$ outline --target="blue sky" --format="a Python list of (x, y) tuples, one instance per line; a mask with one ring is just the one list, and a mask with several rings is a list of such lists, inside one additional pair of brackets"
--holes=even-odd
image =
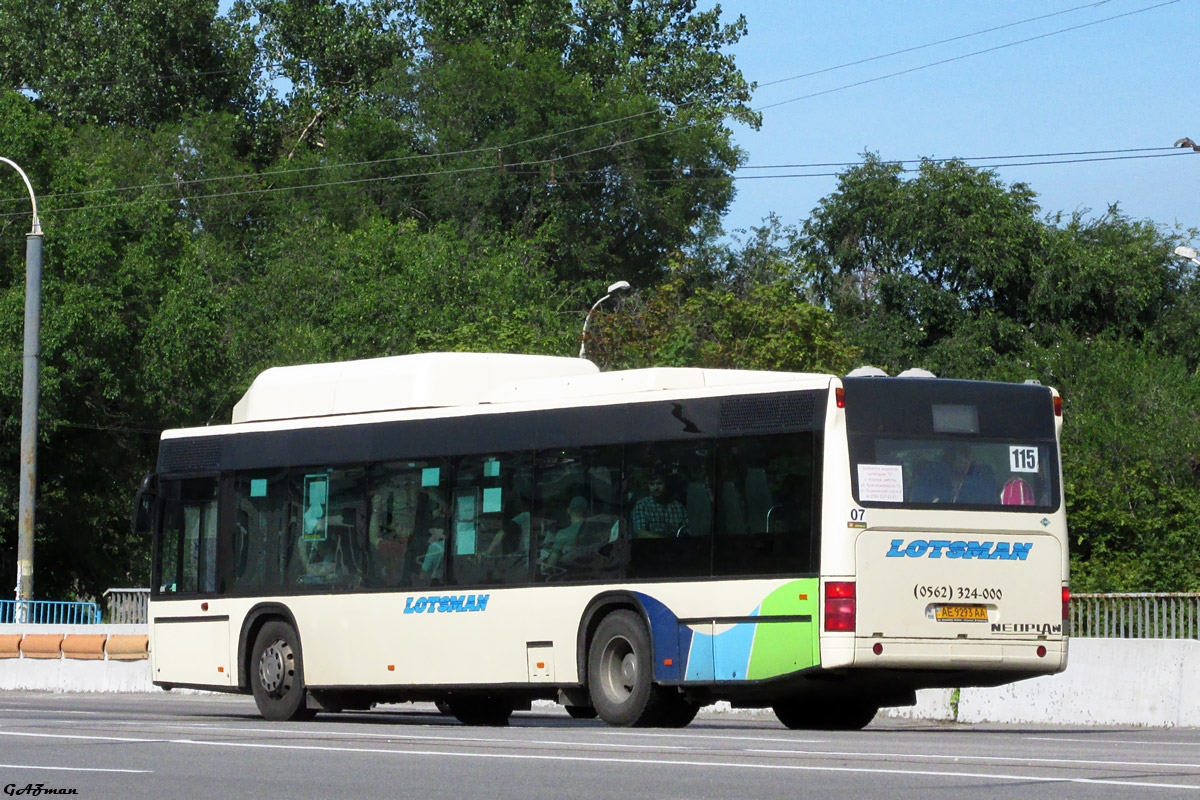
[[(749, 32), (732, 51), (745, 77), (760, 84), (1056, 12), (1057, 16), (900, 55), (758, 89), (751, 104), (755, 108), (1075, 26), (1097, 24), (991, 52), (764, 110), (760, 131), (735, 125), (735, 141), (748, 152), (748, 165), (854, 162), (868, 149), (887, 159), (967, 157), (1166, 147), (1185, 135), (1200, 143), (1200, 1), (1116, 0), (1082, 7), (1083, 1), (966, 0), (909, 2), (740, 0), (721, 4), (726, 18), (744, 14)], [(998, 169), (1004, 182), (1026, 181), (1037, 194), (1044, 211), (1104, 210), (1115, 201), (1130, 217), (1151, 219), (1167, 228), (1200, 228), (1200, 152), (1184, 156)], [(724, 224), (728, 231), (756, 225), (771, 211), (788, 224), (800, 223), (836, 185), (835, 177), (738, 180), (738, 194)], [(788, 168), (773, 170), (742, 170), (739, 175), (832, 171)], [(1141, 9), (1150, 10), (1105, 22), (1099, 20)]]

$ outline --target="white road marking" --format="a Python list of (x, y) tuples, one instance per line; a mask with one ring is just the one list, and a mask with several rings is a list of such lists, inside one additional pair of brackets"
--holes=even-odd
[[(422, 735), (414, 734), (370, 733), (365, 732), (291, 729), (267, 728), (228, 728), (217, 725), (193, 724), (160, 724), (162, 727), (216, 731), (227, 733), (261, 733), (275, 735), (280, 734), (313, 737), (319, 734), (331, 734), (338, 738), (379, 738), (391, 740), (440, 741), (510, 745), (550, 745), (607, 748), (627, 748), (646, 749), (649, 745), (559, 740), (508, 739), (496, 737)], [(701, 748), (686, 746), (654, 745), (654, 749), (673, 750), (697, 750)]]
[(0, 731), (0, 736), (18, 736), (75, 740), (120, 741), (250, 749), (378, 755), (442, 757), (466, 759), (496, 759), (598, 763), (625, 765), (650, 765), (830, 773), (844, 773), (981, 779), (1002, 781), (1102, 785), (1143, 788), (1178, 789), (1194, 792), (1200, 788), (1200, 784), (1179, 784), (1138, 781), (1000, 773), (983, 773), (937, 770), (919, 770), (886, 768), (749, 763), (671, 759), (625, 758), (617, 757), (535, 754), (478, 753), (427, 750), (395, 749), (209, 741), (190, 739), (139, 739), (105, 736), (6, 732)]
[[(612, 736), (681, 739), (699, 741), (718, 739), (738, 741), (759, 741), (786, 744), (825, 744), (828, 740), (814, 739), (797, 739), (784, 736), (743, 736), (719, 734), (697, 734), (641, 732), (618, 730), (599, 730), (576, 727), (575, 732), (588, 732), (599, 735)], [(118, 725), (156, 724), (168, 727), (185, 728), (194, 727), (204, 729), (225, 730), (231, 732), (289, 733), (312, 736), (314, 731), (302, 728), (262, 728), (224, 727), (216, 724), (152, 723), (141, 720), (112, 720), (109, 724)], [(384, 738), (426, 738), (415, 734), (398, 734), (337, 732), (333, 735), (354, 735)], [(433, 728), (460, 729), (464, 726), (448, 722), (445, 726), (422, 726)], [(693, 747), (671, 746), (661, 745), (660, 749), (697, 749)], [(594, 746), (608, 746), (637, 747), (642, 745), (608, 745), (600, 743), (588, 743)], [(509, 731), (533, 730), (531, 727), (512, 726)], [(457, 737), (434, 737), (427, 738), (444, 738), (452, 740), (461, 740)], [(321, 728), (320, 733), (330, 733), (330, 728)], [(491, 739), (480, 739), (480, 741), (494, 741)], [(499, 742), (508, 740), (494, 739)]]
[(1200, 747), (1200, 742), (1195, 741), (1189, 742), (1156, 741), (1140, 740), (1119, 740), (1107, 739), (1031, 736), (1024, 739), (1036, 741), (1045, 741), (1108, 744), (1135, 745), (1161, 747), (1167, 746)]
[(1103, 766), (1163, 767), (1200, 769), (1200, 763), (1121, 761), (1049, 758), (1019, 757), (984, 755), (940, 754), (884, 752), (844, 751), (748, 749), (744, 752), (777, 754), (818, 755), (849, 757), (897, 758), (908, 759), (927, 759), (949, 761), (958, 760), (1061, 764)]
[(609, 736), (648, 737), (659, 738), (688, 738), (702, 740), (720, 739), (740, 741), (764, 741), (782, 743), (811, 744), (822, 744), (829, 740), (821, 739), (801, 739), (785, 738), (785, 734), (774, 736), (754, 736), (719, 734), (699, 734), (639, 732), (620, 730), (597, 730), (593, 733)]
[(0, 713), (13, 712), (20, 713), (43, 714), (69, 714), (92, 715), (101, 715), (109, 712), (81, 711), (62, 709), (43, 709), (35, 707), (8, 707), (0, 706)]
[(0, 736), (18, 737), (97, 741), (112, 741), (134, 743), (160, 743), (168, 740), (157, 738), (139, 738), (95, 735), (42, 733), (26, 732), (0, 731)]
[(128, 769), (114, 768), (97, 768), (31, 765), (15, 764), (0, 764), (0, 769), (15, 769), (36, 770), (82, 772), (123, 773), (150, 774), (153, 770)]

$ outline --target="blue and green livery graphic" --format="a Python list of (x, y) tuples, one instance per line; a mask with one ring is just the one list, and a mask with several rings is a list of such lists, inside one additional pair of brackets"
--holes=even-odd
[(819, 663), (818, 630), (813, 621), (818, 613), (818, 579), (805, 579), (786, 583), (774, 590), (743, 617), (678, 618), (666, 605), (644, 593), (637, 593), (648, 616), (653, 642), (655, 680), (663, 682), (719, 682), (769, 679), (815, 666)]

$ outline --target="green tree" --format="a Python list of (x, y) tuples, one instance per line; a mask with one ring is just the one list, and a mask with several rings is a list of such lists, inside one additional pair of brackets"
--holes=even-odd
[(0, 80), (5, 89), (28, 91), (37, 98), (37, 103), (71, 125), (98, 124), (151, 125), (195, 112), (238, 109), (249, 112), (254, 106), (255, 90), (251, 72), (256, 52), (245, 28), (218, 14), (218, 0), (68, 0), (54, 3), (0, 0)]
[(1179, 357), (1163, 355), (1133, 342), (1105, 337), (1086, 339), (1066, 337), (1054, 347), (1034, 354), (1033, 370), (1060, 388), (1064, 398), (1063, 464), (1069, 526), (1072, 536), (1072, 586), (1078, 591), (1200, 591), (1200, 411), (1200, 378)]
[[(357, 174), (387, 181), (391, 206), (429, 226), (451, 221), (465, 232), (495, 229), (542, 241), (557, 275), (563, 280), (627, 278), (645, 281), (661, 275), (666, 254), (689, 241), (696, 226), (716, 220), (732, 198), (731, 172), (742, 158), (723, 122), (727, 117), (756, 124), (757, 116), (748, 109), (749, 87), (722, 49), (740, 38), (745, 23), (720, 24), (719, 9), (697, 12), (694, 0), (639, 4), (592, 0), (564, 0), (447, 2), (416, 0), (402, 11), (387, 3), (366, 4), (365, 14), (391, 10), (414, 27), (404, 42), (419, 42), (410, 58), (397, 43), (393, 63), (352, 81), (366, 88), (334, 113), (321, 113), (305, 142), (329, 161), (387, 161), (363, 167)], [(306, 27), (326, 53), (352, 51), (359, 39), (351, 27), (326, 24), (344, 4), (321, 0), (319, 21)], [(311, 96), (328, 96), (332, 90), (326, 79)], [(371, 150), (348, 147), (371, 137)], [(258, 8), (295, 5), (259, 2)]]
[(854, 363), (858, 353), (842, 340), (828, 311), (807, 303), (785, 283), (759, 284), (740, 294), (723, 288), (701, 288), (689, 293), (681, 279), (675, 279), (623, 301), (617, 308), (598, 314), (594, 329), (589, 329), (589, 358), (607, 368), (690, 367), (845, 373)]
[[(570, 343), (559, 308), (565, 304), (575, 307), (582, 301), (554, 285), (544, 264), (544, 255), (535, 244), (507, 237), (460, 237), (448, 226), (422, 232), (414, 222), (395, 225), (380, 218), (350, 233), (321, 222), (303, 222), (273, 237), (259, 275), (230, 291), (230, 337), (242, 369), (229, 388), (243, 390), (257, 372), (269, 366), (441, 350), (499, 350), (568, 354)], [(235, 396), (221, 404), (231, 408)]]
[(1108, 334), (1141, 340), (1155, 335), (1159, 325), (1172, 318), (1175, 330), (1187, 330), (1189, 312), (1176, 313), (1194, 280), (1170, 253), (1174, 239), (1149, 222), (1130, 219), (1114, 207), (1099, 217), (1054, 215), (1043, 221), (1033, 191), (1025, 184), (1004, 185), (991, 171), (972, 168), (960, 162), (923, 162), (912, 179), (905, 178), (901, 167), (868, 154), (864, 163), (840, 176), (838, 190), (824, 200), (804, 226), (800, 247), (810, 291), (837, 314), (852, 342), (862, 347), (868, 359), (891, 367), (927, 366), (965, 376), (977, 375), (1031, 342), (1050, 344), (1066, 333), (1082, 336)]

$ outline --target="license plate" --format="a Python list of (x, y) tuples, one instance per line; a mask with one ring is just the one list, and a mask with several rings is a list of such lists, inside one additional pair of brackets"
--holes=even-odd
[(935, 618), (939, 621), (987, 622), (987, 608), (983, 605), (938, 605), (935, 610)]

